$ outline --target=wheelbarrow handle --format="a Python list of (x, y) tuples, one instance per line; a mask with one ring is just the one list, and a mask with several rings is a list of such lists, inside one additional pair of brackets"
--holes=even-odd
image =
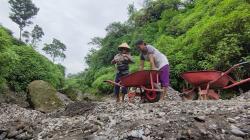
[(121, 84), (111, 80), (105, 80), (104, 82), (114, 85), (116, 85), (120, 87), (125, 87), (121, 85)]
[(230, 73), (236, 68), (242, 65), (250, 63), (250, 62), (244, 62), (236, 64), (235, 65), (226, 71), (222, 73), (222, 75), (215, 80), (211, 81), (210, 84), (215, 82), (222, 78), (224, 75), (228, 75)]
[(238, 67), (238, 66), (250, 63), (250, 62), (241, 62), (243, 63), (239, 63), (233, 66), (237, 67)]
[(250, 62), (244, 62), (236, 64), (234, 66), (225, 72), (223, 73), (226, 74), (227, 74), (234, 70), (236, 68), (242, 65), (250, 63)]

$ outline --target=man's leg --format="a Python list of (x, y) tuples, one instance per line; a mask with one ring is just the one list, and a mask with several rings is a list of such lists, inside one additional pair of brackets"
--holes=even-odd
[[(122, 102), (124, 102), (125, 96), (128, 92), (128, 88), (124, 87), (122, 89)], [(129, 74), (130, 73), (124, 73), (126, 74), (122, 74), (122, 76), (125, 76)]]
[(167, 87), (162, 87), (163, 91), (163, 94), (161, 94), (161, 100), (165, 100), (166, 96), (168, 99)]
[(125, 96), (126, 95), (128, 91), (127, 88), (123, 87), (122, 90), (122, 102), (124, 102)]
[(166, 65), (160, 69), (160, 81), (162, 86), (163, 92), (161, 95), (161, 100), (164, 100), (167, 95), (167, 99), (168, 98), (168, 94), (167, 91), (169, 84), (169, 65)]
[[(116, 85), (115, 84), (114, 91), (116, 98), (116, 102), (120, 102), (120, 95), (119, 97), (120, 90), (120, 86)], [(118, 73), (117, 73), (115, 78), (115, 82), (117, 83), (121, 80), (119, 80), (120, 77)]]
[(118, 86), (115, 87), (116, 91), (115, 94), (116, 98), (116, 102), (120, 102), (120, 98), (119, 91), (120, 87)]

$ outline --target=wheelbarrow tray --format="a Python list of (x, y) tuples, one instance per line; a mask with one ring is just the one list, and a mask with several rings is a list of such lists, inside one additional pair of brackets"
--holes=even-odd
[[(125, 87), (138, 87), (145, 86), (145, 87), (149, 86), (151, 81), (149, 80), (152, 79), (153, 81), (153, 82), (157, 83), (158, 79), (158, 71), (154, 70), (143, 70), (145, 71), (140, 71), (130, 74), (126, 76), (121, 77), (120, 80), (121, 81), (120, 84)], [(149, 77), (152, 76), (152, 78)]]
[[(232, 82), (232, 78), (231, 77), (227, 75), (221, 76), (223, 73), (224, 72), (212, 70), (208, 70), (206, 71), (195, 71), (185, 72), (181, 74), (181, 76), (184, 80), (190, 84), (195, 87), (198, 87), (205, 88), (206, 84), (210, 82), (212, 82), (211, 85), (209, 86), (212, 88), (222, 88), (228, 85), (231, 80)], [(218, 80), (214, 82), (213, 83), (214, 80)]]

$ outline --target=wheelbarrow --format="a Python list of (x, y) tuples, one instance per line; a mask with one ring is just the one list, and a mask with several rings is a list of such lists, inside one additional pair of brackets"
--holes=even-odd
[[(192, 88), (190, 89), (186, 89), (184, 88), (183, 92), (183, 96), (187, 99), (198, 99), (196, 98), (203, 100), (212, 99), (216, 100), (220, 99), (220, 95), (217, 91), (221, 90), (230, 89), (240, 89), (246, 91), (250, 90), (250, 77), (240, 81), (237, 81), (228, 75), (230, 73), (238, 67), (242, 65), (245, 65), (250, 64), (249, 62), (244, 62), (235, 65), (226, 71), (225, 72), (212, 70), (202, 71), (195, 71), (185, 72), (181, 74), (181, 76), (186, 82), (192, 86)], [(248, 68), (250, 71), (249, 67)]]
[(127, 96), (131, 98), (135, 96), (139, 96), (142, 98), (140, 99), (145, 99), (149, 102), (155, 102), (159, 101), (162, 91), (163, 90), (159, 89), (157, 85), (159, 84), (159, 72), (155, 70), (142, 70), (144, 71), (139, 71), (120, 78), (120, 82), (118, 83), (115, 82), (111, 80), (109, 80), (103, 81), (114, 85), (116, 85), (120, 87), (133, 88), (138, 89), (140, 90), (136, 90), (133, 92), (129, 92)]

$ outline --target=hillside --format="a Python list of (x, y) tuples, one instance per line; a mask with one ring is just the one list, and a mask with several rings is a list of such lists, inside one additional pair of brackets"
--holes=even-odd
[[(83, 91), (95, 93), (103, 93), (112, 92), (112, 87), (101, 81), (114, 78), (115, 68), (109, 63), (117, 52), (117, 46), (123, 42), (127, 42), (132, 48), (132, 54), (137, 62), (131, 66), (131, 72), (138, 70), (138, 52), (134, 45), (135, 41), (139, 39), (143, 39), (149, 44), (153, 45), (166, 55), (170, 61), (171, 75), (171, 85), (176, 89), (181, 90), (184, 84), (183, 80), (178, 76), (183, 72), (193, 70), (201, 70), (214, 69), (223, 71), (229, 68), (234, 64), (245, 61), (249, 61), (250, 52), (249, 48), (250, 32), (250, 6), (249, 1), (243, 0), (199, 0), (182, 2), (179, 0), (158, 0), (154, 1), (146, 1), (142, 9), (138, 10), (131, 4), (128, 9), (129, 13), (129, 19), (125, 22), (115, 22), (106, 27), (107, 34), (104, 38), (97, 37), (93, 38), (90, 44), (97, 46), (91, 50), (89, 54), (85, 59), (89, 67), (83, 72), (71, 78), (71, 82), (79, 87)], [(249, 71), (243, 71), (239, 70), (237, 79), (249, 77)]]
[(0, 89), (7, 86), (13, 90), (13, 91), (20, 92), (26, 91), (26, 88), (29, 83), (35, 80), (43, 80), (48, 82), (54, 86), (58, 88), (63, 85), (64, 75), (64, 69), (61, 69), (60, 65), (53, 64), (49, 59), (39, 53), (30, 46), (18, 40), (12, 36), (12, 32), (0, 25), (0, 66), (1, 64), (0, 71)]

